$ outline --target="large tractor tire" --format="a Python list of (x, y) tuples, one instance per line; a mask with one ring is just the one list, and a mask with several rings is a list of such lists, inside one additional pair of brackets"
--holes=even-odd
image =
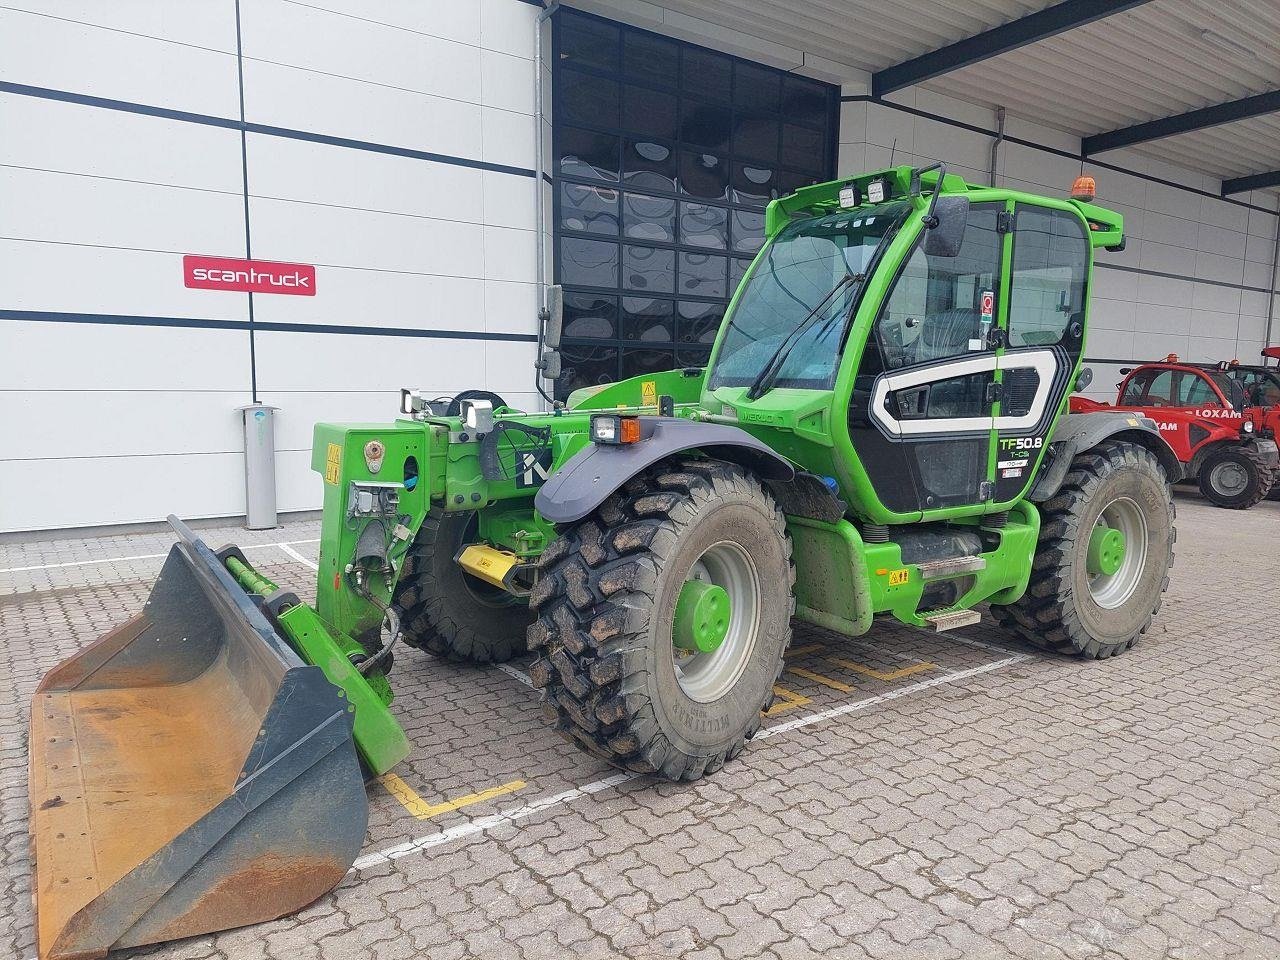
[(532, 616), (525, 602), (466, 573), (453, 559), (462, 545), (474, 538), (476, 514), (469, 512), (447, 513), (434, 508), (426, 517), (408, 554), (393, 600), (401, 619), (403, 642), (446, 659), (480, 663), (503, 662), (526, 651), (526, 634)]
[(635, 477), (591, 515), (568, 528), (542, 555), (540, 580), (530, 599), (538, 618), (529, 630), (529, 647), (542, 655), (531, 671), (535, 685), (544, 690), (544, 711), (564, 736), (584, 750), (630, 771), (658, 774), (672, 781), (698, 779), (738, 755), (761, 723), (761, 713), (769, 707), (790, 638), (795, 574), (783, 514), (761, 484), (739, 466), (711, 459), (685, 458), (664, 462)]
[(1167, 478), (1156, 457), (1142, 446), (1115, 441), (1107, 441), (1076, 457), (1059, 493), (1041, 505), (1042, 523), (1029, 586), (1023, 597), (1011, 605), (991, 608), (1002, 624), (1036, 647), (1099, 660), (1128, 651), (1147, 630), (1160, 607), (1174, 557), (1175, 510)]
[(1257, 453), (1247, 447), (1225, 447), (1208, 455), (1199, 469), (1197, 481), (1202, 494), (1216, 506), (1232, 509), (1247, 509), (1264, 499), (1271, 490), (1275, 480), (1274, 468), (1263, 461)]

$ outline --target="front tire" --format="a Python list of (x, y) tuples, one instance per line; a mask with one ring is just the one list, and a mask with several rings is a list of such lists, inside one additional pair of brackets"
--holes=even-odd
[[(568, 529), (542, 554), (540, 580), (530, 599), (538, 618), (529, 630), (529, 647), (542, 655), (530, 671), (535, 684), (544, 690), (544, 711), (563, 735), (585, 751), (630, 771), (659, 774), (672, 781), (697, 779), (739, 754), (773, 701), (773, 690), (791, 634), (794, 572), (783, 513), (757, 480), (737, 466), (716, 460), (691, 458), (661, 463), (628, 482), (593, 514)], [(726, 591), (731, 603), (723, 640), (712, 652), (694, 653), (674, 646), (676, 602), (689, 580), (702, 580)]]
[(1109, 658), (1130, 649), (1149, 628), (1168, 586), (1173, 557), (1175, 510), (1168, 481), (1155, 455), (1141, 446), (1108, 440), (1077, 456), (1059, 492), (1041, 506), (1042, 524), (1028, 589), (1015, 604), (992, 608), (1001, 624), (1035, 647), (1097, 659)]
[(526, 651), (526, 632), (532, 616), (524, 601), (467, 574), (453, 559), (464, 542), (472, 540), (477, 516), (471, 512), (448, 513), (434, 508), (426, 516), (408, 555), (392, 601), (400, 613), (404, 643), (446, 659), (479, 663), (504, 662)]
[(1247, 509), (1264, 499), (1271, 490), (1275, 477), (1273, 468), (1252, 451), (1241, 447), (1228, 447), (1210, 454), (1201, 465), (1197, 478), (1198, 485), (1204, 497), (1217, 506), (1230, 509)]

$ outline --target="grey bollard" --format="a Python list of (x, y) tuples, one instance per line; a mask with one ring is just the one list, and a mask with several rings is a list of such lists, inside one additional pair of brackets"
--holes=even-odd
[(237, 408), (242, 412), (244, 432), (246, 502), (246, 528), (251, 529), (270, 529), (277, 526), (274, 431), (274, 413), (279, 407), (262, 404), (251, 404)]

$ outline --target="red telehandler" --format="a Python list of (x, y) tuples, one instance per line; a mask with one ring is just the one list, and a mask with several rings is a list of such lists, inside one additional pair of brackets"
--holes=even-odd
[(1182, 362), (1172, 353), (1165, 360), (1121, 370), (1126, 379), (1120, 382), (1115, 406), (1081, 397), (1071, 397), (1070, 408), (1073, 413), (1122, 410), (1140, 413), (1153, 420), (1183, 466), (1183, 480), (1195, 480), (1206, 499), (1220, 507), (1245, 510), (1268, 496), (1280, 468), (1275, 436), (1280, 424), (1280, 406), (1252, 406), (1244, 383), (1230, 372), (1229, 364), (1206, 366)]

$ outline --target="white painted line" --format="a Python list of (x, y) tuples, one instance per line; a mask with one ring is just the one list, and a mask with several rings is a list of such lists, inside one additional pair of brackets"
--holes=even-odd
[[(130, 561), (162, 558), (168, 556), (168, 552), (155, 554), (127, 556), (18, 567), (8, 568), (0, 568), (0, 574), (66, 568), (88, 565), (126, 562)], [(271, 547), (285, 548), (289, 544), (299, 545), (320, 542), (316, 539), (290, 541), (282, 543), (253, 544), (242, 547), (243, 550), (265, 549)]]
[(854, 712), (926, 689), (955, 682), (986, 673), (1029, 659), (1030, 654), (1022, 654), (953, 673), (945, 673), (927, 680), (868, 698), (840, 705), (820, 712), (799, 717), (761, 730), (755, 736), (756, 740), (771, 737)]
[(357, 858), (350, 871), (356, 872), (458, 839), (486, 832), (494, 828), (518, 821), (555, 806), (620, 785), (640, 776), (632, 773), (620, 773), (605, 779), (541, 798), (521, 807), (488, 816)]
[(495, 665), (498, 670), (516, 679), (525, 685), (531, 687), (533, 686), (530, 676), (517, 668), (507, 663), (500, 663)]
[(161, 558), (165, 557), (168, 553), (141, 555), (107, 558), (95, 560), (87, 560), (50, 564), (8, 568), (0, 568), (0, 573), (10, 573), (67, 568), (95, 564), (102, 564)]
[(318, 564), (302, 555), (287, 544), (283, 543), (273, 544), (291, 558), (301, 563), (314, 571), (318, 571)]
[(958, 633), (951, 632), (942, 637), (943, 640), (953, 640), (972, 647), (1002, 654), (1015, 654), (1015, 651), (1009, 648), (993, 644), (967, 637)]
[[(462, 838), (483, 833), (494, 828), (514, 823), (556, 806), (570, 802), (583, 796), (597, 793), (637, 778), (639, 774), (621, 773), (587, 785), (544, 797), (518, 808), (488, 816), (357, 858), (351, 872), (356, 872)], [(885, 693), (805, 716), (761, 730), (755, 735), (757, 740), (779, 735), (906, 696), (915, 692), (963, 680), (1003, 668), (1030, 658), (1031, 654), (1022, 654), (954, 673), (948, 673)]]

